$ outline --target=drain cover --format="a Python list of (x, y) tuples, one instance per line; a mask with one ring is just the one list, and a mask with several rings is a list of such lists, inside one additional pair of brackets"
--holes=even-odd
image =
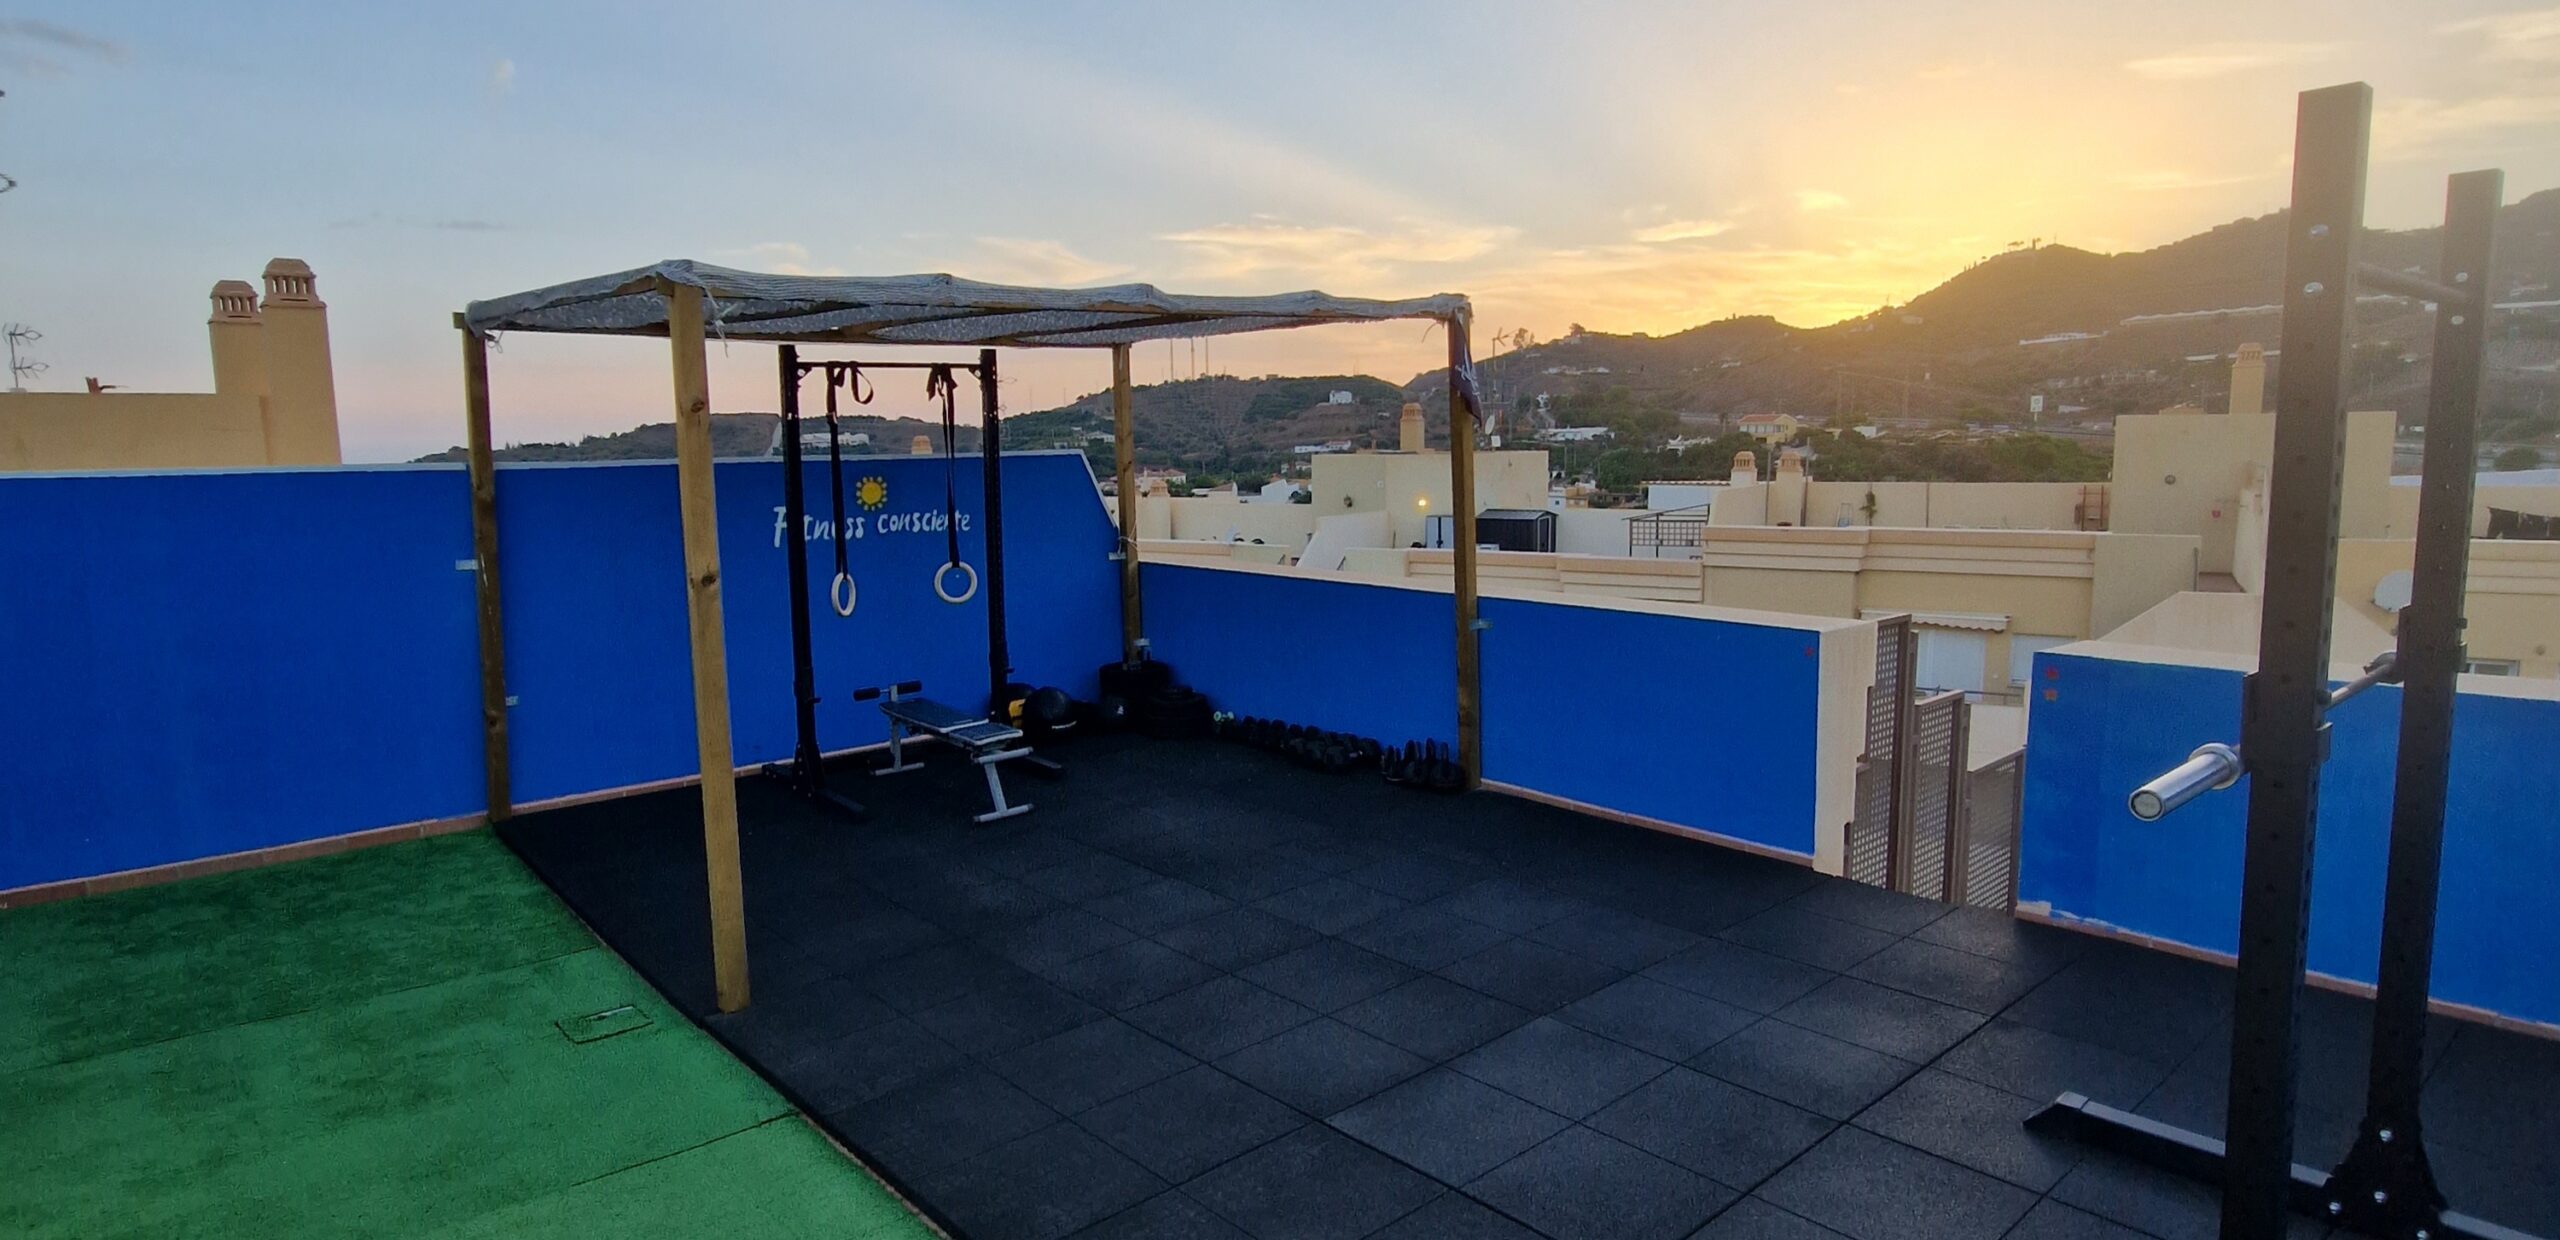
[(625, 1004), (586, 1015), (558, 1020), (554, 1024), (570, 1042), (580, 1044), (602, 1040), (649, 1026), (652, 1022), (650, 1017), (634, 1005)]

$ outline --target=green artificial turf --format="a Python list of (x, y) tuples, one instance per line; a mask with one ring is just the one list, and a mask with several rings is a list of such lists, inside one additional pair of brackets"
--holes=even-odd
[[(605, 950), (487, 833), (469, 833), (0, 914), (0, 1235), (60, 1237), (719, 1235), (726, 1237), (924, 1237), (929, 1229), (795, 1115), (787, 1104)], [(558, 1025), (630, 1004), (646, 1025), (576, 1042)]]

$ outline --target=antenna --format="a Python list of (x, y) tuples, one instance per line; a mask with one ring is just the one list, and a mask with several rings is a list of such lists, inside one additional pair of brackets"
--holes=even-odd
[(29, 346), (43, 338), (42, 332), (22, 323), (0, 324), (0, 337), (5, 337), (12, 383), (10, 391), (21, 392), (26, 391), (25, 380), (49, 369), (49, 364), (22, 356), (22, 346)]

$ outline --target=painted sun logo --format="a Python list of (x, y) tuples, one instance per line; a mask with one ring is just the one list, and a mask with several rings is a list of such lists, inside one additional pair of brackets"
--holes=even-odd
[(885, 506), (888, 500), (888, 490), (884, 478), (877, 476), (869, 476), (861, 479), (856, 488), (855, 495), (858, 503), (865, 511), (875, 511)]

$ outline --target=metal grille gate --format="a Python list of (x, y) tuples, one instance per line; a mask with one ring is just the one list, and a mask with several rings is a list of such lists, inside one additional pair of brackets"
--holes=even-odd
[(1972, 906), (2008, 911), (2015, 903), (2018, 874), (2018, 849), (2023, 787), (2023, 749), (2004, 756), (1968, 774), (1962, 813), (1958, 816), (1954, 848), (1962, 863), (1951, 873), (1947, 899)]
[(1963, 811), (1969, 722), (1966, 698), (1962, 691), (1949, 691), (1915, 703), (1911, 713), (1910, 743), (1906, 750), (1909, 813), (1907, 829), (1897, 834), (1893, 886), (1898, 890), (1939, 899), (1949, 898), (1951, 844)]
[(1906, 820), (1902, 771), (1909, 717), (1911, 673), (1916, 653), (1916, 636), (1909, 615), (1879, 620), (1876, 675), (1867, 702), (1866, 749), (1858, 770), (1857, 804), (1847, 843), (1846, 871), (1849, 878), (1873, 885), (1892, 886), (1895, 844)]

